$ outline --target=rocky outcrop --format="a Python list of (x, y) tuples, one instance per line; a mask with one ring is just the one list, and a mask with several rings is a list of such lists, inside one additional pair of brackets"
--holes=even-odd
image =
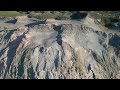
[(118, 33), (114, 33), (106, 32), (101, 30), (97, 30), (92, 26), (90, 27), (87, 23), (86, 25), (82, 24), (66, 24), (55, 24), (49, 23), (51, 24), (43, 24), (35, 25), (34, 27), (30, 27), (24, 26), (20, 28), (12, 30), (1, 30), (0, 33), (0, 78), (3, 79), (113, 79), (120, 78), (120, 52), (119, 54), (120, 47), (119, 42), (120, 36), (118, 31)]

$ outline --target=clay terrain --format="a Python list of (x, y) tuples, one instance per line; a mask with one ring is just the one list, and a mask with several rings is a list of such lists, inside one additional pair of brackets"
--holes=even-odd
[(0, 78), (3, 79), (119, 79), (120, 77), (120, 35), (119, 31), (111, 30), (106, 30), (106, 28), (102, 27), (101, 27), (94, 22), (94, 19), (87, 16), (86, 18), (79, 20), (53, 20), (55, 19), (42, 20), (34, 18), (29, 18), (26, 16), (20, 16), (15, 19), (16, 18), (11, 18), (4, 20), (0, 20)]

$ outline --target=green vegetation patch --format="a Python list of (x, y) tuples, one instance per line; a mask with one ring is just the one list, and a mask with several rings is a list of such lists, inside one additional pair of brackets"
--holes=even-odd
[(115, 23), (119, 22), (120, 20), (120, 11), (91, 11), (89, 14), (90, 16), (96, 19), (100, 19), (100, 22), (99, 23), (107, 27), (115, 27)]
[(72, 13), (71, 13), (68, 11), (31, 11), (33, 12), (29, 12), (28, 16), (31, 17), (37, 18), (40, 19), (52, 19), (50, 18), (54, 19), (63, 20), (61, 19), (67, 20), (65, 19), (70, 19), (70, 17)]
[(0, 11), (0, 17), (14, 17), (24, 15), (22, 13), (15, 11)]

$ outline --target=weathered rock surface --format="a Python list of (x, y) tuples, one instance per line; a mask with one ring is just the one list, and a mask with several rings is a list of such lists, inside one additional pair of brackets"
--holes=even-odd
[(41, 24), (35, 25), (31, 27), (25, 26), (17, 28), (10, 30), (1, 30), (0, 33), (0, 78), (3, 79), (113, 79), (120, 78), (120, 52), (119, 54), (120, 46), (120, 36), (118, 31), (118, 33), (106, 32), (99, 29), (99, 30), (95, 28), (95, 24), (93, 25), (91, 21), (91, 27), (90, 24), (88, 24), (84, 25), (84, 23), (79, 21), (77, 21), (81, 23), (72, 23), (76, 21), (71, 22), (63, 24), (61, 23), (56, 25), (56, 21), (55, 23)]

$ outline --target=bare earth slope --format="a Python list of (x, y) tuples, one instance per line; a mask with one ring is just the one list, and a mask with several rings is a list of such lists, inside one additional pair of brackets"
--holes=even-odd
[[(2, 24), (1, 27), (4, 27), (4, 24), (7, 29), (1, 28), (0, 31), (0, 78), (3, 79), (107, 79), (120, 78), (119, 76), (120, 72), (120, 55), (119, 51), (120, 49), (120, 36), (118, 31), (118, 33), (106, 32), (100, 29), (88, 18), (85, 19), (87, 20), (79, 21), (53, 21), (51, 24), (50, 22), (45, 24), (44, 23), (40, 24), (40, 21), (35, 19), (31, 19), (24, 17), (23, 18), (25, 19), (17, 19), (16, 23), (9, 26), (11, 23), (7, 24), (1, 21)], [(22, 20), (24, 22), (22, 22), (18, 20)], [(89, 20), (89, 22), (85, 21)]]

